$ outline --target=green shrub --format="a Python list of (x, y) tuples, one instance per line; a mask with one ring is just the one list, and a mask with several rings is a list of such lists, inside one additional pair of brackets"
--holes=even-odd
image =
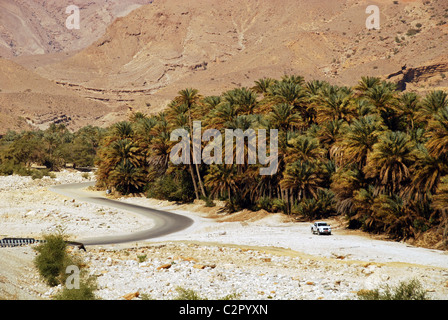
[(90, 300), (97, 300), (95, 293), (97, 286), (95, 278), (91, 277), (85, 279), (81, 279), (79, 285), (79, 289), (68, 289), (65, 285), (62, 291), (57, 294), (52, 298), (55, 300), (81, 300), (85, 301)]
[(393, 287), (387, 285), (384, 287), (372, 290), (362, 290), (357, 293), (359, 299), (362, 300), (429, 300), (426, 290), (424, 290), (421, 284), (418, 280), (414, 279), (407, 282), (401, 281), (397, 286)]
[(256, 208), (259, 210), (265, 210), (269, 212), (272, 212), (273, 203), (273, 199), (272, 199), (268, 197), (262, 197), (257, 201), (256, 206)]
[(419, 29), (409, 29), (406, 34), (408, 36), (413, 36), (417, 34), (422, 30)]
[(197, 293), (197, 292), (191, 289), (186, 289), (182, 287), (177, 287), (176, 290), (178, 294), (174, 299), (175, 300), (207, 300), (203, 298)]
[(34, 263), (40, 274), (47, 283), (49, 285), (53, 287), (64, 283), (67, 278), (66, 271), (67, 266), (72, 265), (80, 265), (75, 262), (73, 258), (68, 255), (66, 248), (66, 243), (63, 235), (59, 233), (52, 235), (46, 235), (44, 238), (45, 242), (36, 247), (35, 249), (38, 253), (34, 261)]
[(148, 187), (147, 197), (162, 200), (181, 202), (185, 203), (194, 201), (194, 190), (189, 179), (183, 176), (177, 178), (170, 175), (166, 175), (157, 179), (152, 183)]
[(328, 217), (336, 212), (335, 205), (335, 198), (334, 193), (330, 190), (325, 189), (323, 190), (319, 190), (316, 198), (308, 198), (303, 200), (299, 203), (293, 206), (292, 213), (299, 215), (309, 220), (313, 220)]

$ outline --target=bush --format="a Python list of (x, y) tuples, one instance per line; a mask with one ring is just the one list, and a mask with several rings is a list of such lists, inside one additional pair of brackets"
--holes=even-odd
[(176, 290), (178, 294), (174, 299), (177, 300), (207, 300), (203, 298), (197, 293), (197, 292), (191, 289), (186, 289), (181, 287), (177, 287)]
[(419, 33), (421, 30), (417, 29), (409, 29), (406, 34), (408, 36), (413, 36)]
[(308, 198), (303, 200), (299, 203), (293, 206), (292, 213), (299, 215), (309, 220), (313, 220), (328, 217), (336, 212), (335, 205), (335, 198), (334, 193), (330, 190), (319, 190), (317, 194), (317, 198)]
[(80, 280), (79, 289), (69, 289), (64, 286), (63, 290), (57, 294), (52, 298), (55, 300), (81, 300), (85, 301), (90, 300), (96, 300), (97, 298), (95, 294), (95, 290), (97, 289), (96, 280), (92, 277), (88, 277), (90, 278)]
[(189, 179), (181, 176), (179, 180), (170, 175), (166, 175), (157, 179), (152, 183), (148, 187), (147, 197), (156, 199), (163, 200), (173, 201), (186, 203), (194, 200), (194, 190)]
[(64, 283), (67, 277), (65, 272), (68, 265), (78, 265), (68, 254), (66, 248), (66, 243), (63, 235), (59, 233), (54, 235), (48, 235), (44, 237), (45, 242), (36, 247), (35, 250), (39, 253), (35, 258), (34, 262), (40, 274), (47, 283), (49, 285), (53, 287)]
[(272, 212), (273, 203), (273, 199), (272, 199), (268, 197), (262, 197), (257, 201), (256, 206), (256, 208), (259, 210), (265, 210), (269, 212)]
[(373, 290), (362, 290), (358, 292), (358, 296), (360, 300), (430, 300), (427, 296), (426, 290), (424, 290), (421, 284), (418, 280), (414, 279), (408, 282), (400, 282), (396, 287), (391, 287), (388, 285), (382, 288), (377, 289)]

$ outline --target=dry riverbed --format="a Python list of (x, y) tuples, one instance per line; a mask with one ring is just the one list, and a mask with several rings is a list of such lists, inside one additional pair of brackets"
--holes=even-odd
[[(103, 299), (139, 299), (146, 295), (154, 299), (172, 299), (177, 295), (176, 288), (193, 289), (205, 298), (214, 299), (230, 295), (240, 299), (355, 299), (357, 291), (417, 278), (433, 299), (448, 299), (448, 254), (443, 251), (419, 248), (402, 243), (379, 240), (358, 232), (348, 232), (339, 221), (331, 221), (334, 231), (332, 236), (318, 236), (310, 234), (309, 223), (294, 222), (281, 215), (244, 212), (228, 215), (218, 213), (221, 204), (207, 209), (200, 203), (179, 206), (168, 202), (142, 198), (128, 198), (119, 200), (153, 207), (187, 215), (195, 220), (195, 225), (178, 233), (149, 241), (119, 245), (88, 247), (87, 252), (75, 250), (87, 265), (91, 274), (97, 277), (98, 286), (97, 295)], [(47, 188), (56, 184), (88, 181), (80, 173), (65, 171), (57, 174), (57, 179), (32, 180), (26, 177), (0, 177), (0, 236), (41, 238), (42, 234), (54, 232), (61, 225), (72, 239), (125, 233), (150, 228), (153, 223), (150, 219), (113, 209), (79, 202), (50, 192)], [(36, 252), (30, 247), (0, 249), (0, 299), (49, 299), (59, 289), (46, 286), (39, 277), (32, 263)]]

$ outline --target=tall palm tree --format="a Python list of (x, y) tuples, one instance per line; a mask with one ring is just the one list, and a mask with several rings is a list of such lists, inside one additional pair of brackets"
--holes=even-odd
[(222, 164), (224, 165), (211, 165), (208, 173), (205, 177), (205, 183), (207, 187), (211, 188), (211, 196), (215, 196), (218, 194), (222, 195), (227, 192), (228, 200), (230, 201), (233, 194), (238, 193), (238, 175), (235, 167), (231, 165)]
[(132, 192), (136, 192), (140, 191), (142, 187), (146, 184), (146, 175), (143, 169), (133, 165), (130, 161), (122, 160), (112, 171), (110, 176), (110, 180), (113, 185), (119, 190), (125, 194), (128, 194)]
[(378, 85), (380, 85), (381, 81), (381, 79), (377, 77), (365, 76), (363, 76), (356, 86), (354, 88), (360, 95), (364, 95), (368, 90)]
[(445, 92), (441, 90), (436, 90), (428, 93), (423, 100), (421, 104), (421, 112), (424, 117), (430, 117), (438, 113), (438, 111), (448, 107), (448, 94)]
[(395, 132), (387, 131), (379, 137), (378, 143), (374, 145), (372, 151), (367, 158), (367, 164), (364, 170), (367, 178), (376, 178), (379, 184), (379, 188), (389, 194), (398, 194), (402, 191), (403, 183), (410, 183), (411, 173), (411, 168), (416, 160), (416, 156), (415, 145), (405, 133), (401, 132)]
[(269, 88), (277, 82), (278, 81), (271, 78), (263, 78), (256, 81), (255, 80), (255, 84), (251, 89), (255, 92), (262, 95), (266, 96), (269, 91)]
[(418, 121), (420, 108), (421, 108), (419, 96), (415, 93), (411, 92), (406, 92), (399, 97), (399, 103), (397, 104), (397, 108), (399, 112), (406, 120), (410, 124), (410, 128), (412, 131), (415, 127), (415, 123)]
[(253, 114), (255, 110), (258, 105), (257, 97), (255, 93), (251, 90), (246, 88), (238, 88), (228, 91), (223, 94), (223, 99), (231, 104), (236, 110), (238, 114)]
[(323, 188), (319, 185), (323, 182), (322, 181), (320, 174), (321, 173), (319, 168), (316, 164), (306, 161), (300, 161), (300, 160), (293, 163), (288, 164), (285, 169), (284, 176), (280, 183), (280, 186), (285, 189), (290, 189), (294, 192), (293, 195), (295, 195), (291, 202), (293, 202), (295, 198), (299, 201), (305, 198), (312, 197), (317, 197), (317, 191)]
[(273, 106), (272, 111), (266, 116), (270, 122), (270, 127), (279, 130), (279, 140), (281, 143), (281, 148), (286, 148), (287, 142), (287, 138), (288, 132), (301, 128), (304, 124), (302, 119), (300, 115), (294, 111), (294, 107), (288, 104), (282, 103)]
[(441, 109), (435, 114), (430, 118), (427, 129), (427, 134), (428, 140), (426, 144), (429, 153), (432, 157), (440, 159), (446, 163), (448, 159), (448, 106)]
[(286, 162), (290, 163), (294, 162), (298, 160), (302, 161), (315, 162), (323, 159), (325, 154), (325, 150), (321, 147), (318, 139), (303, 135), (298, 135), (288, 141), (288, 145), (287, 152), (285, 159)]
[(348, 121), (354, 117), (356, 111), (354, 107), (352, 95), (342, 90), (338, 90), (337, 92), (321, 95), (319, 101), (317, 108), (317, 122), (320, 123), (333, 120), (343, 120)]
[(422, 145), (417, 145), (416, 151), (417, 159), (413, 167), (413, 173), (412, 182), (406, 188), (406, 194), (409, 198), (422, 200), (420, 201), (428, 200), (438, 189), (442, 176), (448, 172), (448, 164), (443, 161), (439, 158), (435, 158), (431, 156), (426, 148)]
[[(175, 98), (175, 101), (180, 104), (184, 104), (187, 108), (188, 112), (189, 123), (191, 143), (192, 148), (194, 146), (193, 139), (193, 121), (192, 116), (193, 108), (197, 107), (202, 98), (199, 94), (197, 89), (188, 88), (178, 92), (178, 97)], [(199, 168), (199, 166), (196, 162), (195, 166), (198, 179), (199, 186), (203, 197), (206, 197), (205, 189), (202, 181), (201, 174)], [(195, 185), (196, 184), (196, 180), (194, 176), (192, 165), (192, 161), (190, 161), (190, 172)], [(190, 153), (192, 156), (193, 152)]]
[(367, 164), (367, 157), (373, 149), (373, 147), (378, 141), (379, 136), (385, 129), (382, 125), (381, 121), (377, 116), (369, 115), (356, 119), (350, 126), (346, 127), (346, 131), (343, 139), (339, 143), (341, 151), (341, 156), (345, 164), (356, 164), (361, 169)]

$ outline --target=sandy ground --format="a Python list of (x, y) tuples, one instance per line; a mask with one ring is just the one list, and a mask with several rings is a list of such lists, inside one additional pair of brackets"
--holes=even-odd
[[(209, 298), (217, 298), (230, 294), (237, 294), (239, 299), (356, 299), (356, 292), (363, 289), (372, 289), (382, 285), (418, 278), (433, 299), (448, 299), (448, 253), (443, 251), (414, 247), (409, 244), (380, 240), (360, 232), (345, 230), (341, 221), (329, 220), (333, 227), (333, 234), (329, 236), (311, 235), (310, 223), (296, 222), (280, 214), (242, 212), (230, 215), (219, 213), (220, 203), (215, 207), (205, 208), (201, 202), (180, 206), (169, 202), (143, 198), (124, 198), (119, 200), (162, 209), (189, 216), (196, 221), (191, 227), (178, 233), (144, 242), (88, 248), (87, 252), (77, 251), (98, 281), (98, 296), (103, 299), (123, 299), (124, 295), (131, 293), (147, 294), (156, 299), (171, 299), (176, 295), (176, 287), (192, 288)], [(56, 184), (87, 181), (78, 173), (66, 171), (57, 174), (57, 179), (32, 180), (25, 177), (0, 177), (0, 235), (16, 237), (40, 237), (61, 227), (73, 239), (95, 235), (120, 234), (152, 227), (150, 219), (109, 208), (83, 203), (49, 192), (46, 188)], [(0, 249), (0, 299), (49, 299), (58, 290), (44, 285), (33, 265), (35, 251), (30, 247)]]

